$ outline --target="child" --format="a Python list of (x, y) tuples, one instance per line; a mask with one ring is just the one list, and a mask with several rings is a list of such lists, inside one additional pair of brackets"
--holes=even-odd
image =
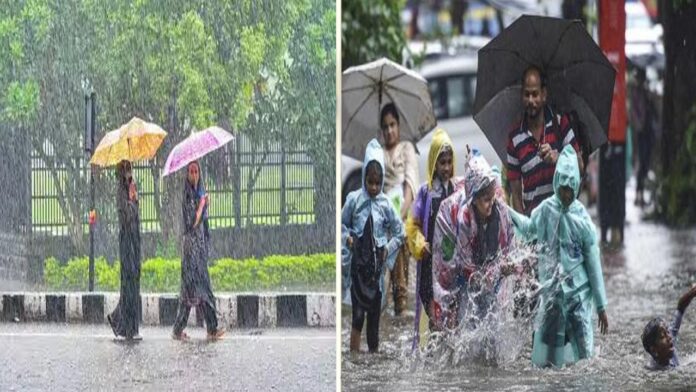
[(453, 144), (448, 134), (442, 129), (436, 129), (430, 147), (427, 164), (428, 181), (419, 188), (409, 217), (406, 223), (407, 242), (409, 250), (414, 257), (419, 262), (417, 266), (415, 334), (414, 343), (414, 349), (419, 342), (419, 329), (421, 302), (430, 321), (431, 330), (433, 326), (432, 313), (432, 301), (433, 297), (432, 284), (432, 244), (435, 221), (441, 202), (453, 193), (458, 182), (454, 177), (454, 170), (455, 162), (453, 152)]
[(560, 367), (592, 356), (593, 344), (592, 301), (596, 307), (601, 333), (606, 334), (608, 327), (605, 292), (598, 245), (594, 225), (584, 206), (577, 199), (580, 186), (580, 176), (576, 152), (569, 144), (562, 151), (558, 159), (553, 179), (554, 194), (546, 199), (534, 210), (529, 218), (509, 209), (518, 234), (529, 240), (536, 239), (542, 247), (537, 264), (539, 280), (542, 287), (537, 320), (533, 339), (532, 362), (538, 366), (553, 366)]
[[(362, 174), (363, 182), (362, 189), (351, 192), (348, 196), (342, 211), (342, 238), (343, 242), (342, 257), (344, 302), (352, 304), (352, 328), (350, 342), (350, 352), (358, 352), (360, 348), (360, 339), (364, 322), (367, 314), (367, 339), (369, 351), (373, 353), (378, 351), (379, 322), (384, 284), (383, 277), (383, 266), (385, 262), (390, 270), (394, 267), (395, 256), (403, 242), (404, 234), (403, 223), (392, 207), (391, 203), (383, 192), (384, 166), (384, 158), (383, 151), (377, 140), (373, 139), (367, 146)], [(350, 301), (345, 297), (350, 290)]]
[(696, 297), (696, 284), (690, 290), (683, 294), (678, 303), (677, 309), (674, 313), (672, 322), (668, 327), (663, 319), (658, 317), (651, 320), (645, 327), (641, 338), (644, 348), (652, 358), (652, 362), (651, 367), (656, 370), (661, 370), (678, 367), (679, 363), (675, 346), (683, 314), (693, 298)]
[[(438, 212), (433, 239), (432, 273), (433, 287), (433, 316), (439, 329), (456, 327), (464, 320), (470, 321), (483, 318), (495, 305), (495, 297), (499, 279), (493, 279), (482, 292), (473, 299), (476, 305), (475, 314), (466, 314), (470, 289), (478, 291), (480, 285), (488, 281), (480, 277), (501, 276), (494, 272), (511, 269), (501, 264), (509, 249), (513, 239), (513, 231), (512, 222), (499, 193), (500, 185), (497, 176), (483, 157), (475, 151), (467, 162), (463, 189), (456, 192), (443, 202)], [(477, 323), (473, 321), (469, 326), (475, 328)]]

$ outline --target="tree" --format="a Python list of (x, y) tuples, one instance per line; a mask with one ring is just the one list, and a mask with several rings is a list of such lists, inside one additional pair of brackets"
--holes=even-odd
[[(57, 184), (61, 209), (71, 228), (71, 237), (77, 250), (83, 249), (85, 204), (82, 195), (87, 187), (86, 177), (79, 169), (84, 106), (82, 86), (87, 82), (96, 91), (99, 109), (97, 139), (135, 116), (160, 124), (169, 134), (151, 167), (155, 182), (156, 210), (165, 239), (178, 232), (180, 183), (166, 178), (160, 190), (157, 169), (173, 146), (192, 132), (217, 123), (236, 133), (244, 133), (259, 146), (271, 138), (287, 134), (290, 143), (303, 144), (307, 139), (318, 172), (329, 172), (321, 165), (330, 165), (332, 179), (334, 164), (326, 153), (334, 143), (335, 95), (334, 65), (335, 3), (325, 0), (298, 0), (283, 2), (267, 0), (213, 1), (201, 3), (178, 0), (99, 1), (95, 0), (25, 0), (16, 2), (5, 1), (0, 10), (0, 99), (3, 103), (2, 121), (12, 129), (23, 129), (29, 136), (32, 146), (51, 169)], [(67, 181), (58, 174), (57, 167), (68, 167)], [(112, 192), (100, 192), (101, 197), (109, 197)], [(319, 183), (328, 183), (325, 174)]]
[(402, 52), (406, 45), (405, 36), (401, 24), (400, 13), (405, 3), (404, 0), (391, 1), (387, 0), (355, 0), (342, 3), (342, 69), (376, 60), (382, 57), (386, 57), (398, 63), (402, 62)]
[(661, 2), (661, 13), (664, 29), (664, 44), (666, 57), (663, 102), (663, 116), (662, 173), (662, 194), (659, 202), (661, 211), (668, 222), (679, 224), (696, 224), (696, 206), (693, 202), (693, 195), (696, 191), (696, 108), (694, 104), (696, 100), (696, 59), (696, 26), (693, 22), (696, 17), (696, 2), (692, 0), (667, 0)]
[[(0, 19), (0, 38), (7, 53), (1, 54), (0, 67), (0, 90), (5, 107), (2, 120), (12, 128), (28, 135), (26, 139), (31, 147), (48, 168), (74, 246), (79, 248), (84, 245), (82, 218), (84, 207), (81, 199), (75, 196), (79, 190), (86, 190), (86, 176), (82, 175), (79, 163), (83, 109), (81, 82), (78, 75), (85, 69), (81, 59), (85, 41), (76, 38), (85, 32), (85, 27), (79, 23), (80, 11), (75, 1), (62, 3), (60, 8), (48, 0), (30, 0), (3, 4)], [(63, 165), (67, 171), (67, 176), (59, 176), (56, 169)]]
[[(335, 37), (336, 15), (334, 2), (327, 0), (312, 0), (311, 5), (306, 11), (305, 18), (298, 19), (298, 25), (292, 38), (290, 48), (290, 55), (293, 60), (289, 78), (293, 81), (290, 89), (283, 89), (286, 96), (292, 97), (288, 110), (297, 115), (290, 140), (294, 145), (300, 144), (307, 147), (314, 163), (315, 191), (314, 199), (316, 222), (323, 232), (333, 235), (335, 226), (336, 158), (336, 91), (335, 87), (336, 69), (336, 49)], [(306, 19), (313, 22), (305, 23)]]

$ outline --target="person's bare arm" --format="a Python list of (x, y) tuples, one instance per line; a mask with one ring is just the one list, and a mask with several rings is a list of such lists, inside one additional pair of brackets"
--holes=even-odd
[(521, 180), (512, 180), (510, 182), (511, 194), (512, 206), (514, 210), (520, 213), (524, 213), (524, 210), (522, 202), (522, 189)]
[(207, 198), (205, 197), (201, 197), (199, 203), (196, 213), (195, 221), (194, 223), (194, 227), (198, 225), (199, 224), (201, 220), (204, 207), (205, 207)]
[(696, 298), (696, 285), (695, 285), (691, 287), (691, 289), (682, 295), (678, 302), (678, 310), (682, 313), (684, 313), (686, 309), (689, 305), (691, 301), (695, 296)]
[(407, 217), (414, 199), (414, 196), (408, 183), (403, 183), (403, 193), (404, 197), (400, 213), (402, 221), (406, 222)]

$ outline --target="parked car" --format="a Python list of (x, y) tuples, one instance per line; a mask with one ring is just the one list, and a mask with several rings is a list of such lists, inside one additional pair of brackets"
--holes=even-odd
[[(466, 144), (478, 148), (484, 156), (490, 163), (501, 167), (501, 161), (483, 133), (473, 119), (472, 114), (476, 85), (477, 55), (474, 50), (454, 57), (444, 57), (438, 61), (427, 63), (418, 71), (428, 82), (436, 117), (438, 121), (437, 127), (444, 128), (452, 138), (455, 147), (456, 171), (460, 176), (464, 169), (464, 157), (466, 153)], [(342, 154), (341, 163), (342, 205), (350, 191), (361, 187), (361, 170), (362, 162)], [(424, 183), (426, 176), (427, 156), (433, 133), (432, 130), (427, 136), (417, 143), (416, 147), (419, 154), (419, 181)]]
[(639, 1), (625, 2), (626, 21), (625, 40), (625, 46), (626, 56), (630, 58), (635, 56), (648, 55), (654, 53), (664, 54), (664, 50), (662, 41), (663, 31), (661, 24), (654, 24), (651, 19), (647, 10), (642, 2)]

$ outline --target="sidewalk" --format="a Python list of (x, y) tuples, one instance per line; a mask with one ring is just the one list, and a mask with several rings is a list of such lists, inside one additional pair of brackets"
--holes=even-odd
[[(216, 295), (216, 304), (221, 324), (228, 328), (323, 327), (335, 327), (336, 302), (334, 293), (236, 293)], [(33, 321), (101, 324), (106, 322), (106, 315), (116, 308), (119, 298), (119, 293), (53, 292), (0, 292), (0, 321), (18, 322)], [(169, 326), (174, 324), (178, 307), (178, 295), (171, 293), (141, 293), (142, 309), (141, 321), (145, 325)], [(189, 326), (202, 325), (202, 319), (194, 308), (189, 319)]]

